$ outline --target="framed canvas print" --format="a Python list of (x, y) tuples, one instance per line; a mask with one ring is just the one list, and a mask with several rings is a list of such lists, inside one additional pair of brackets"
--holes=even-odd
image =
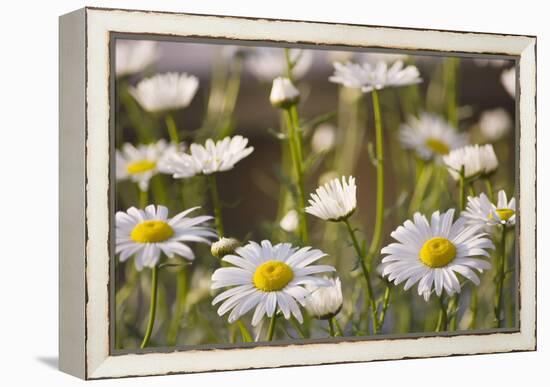
[(87, 8), (60, 17), (60, 369), (85, 379), (151, 375), (536, 350), (536, 37), (526, 36), (183, 14), (175, 13)]

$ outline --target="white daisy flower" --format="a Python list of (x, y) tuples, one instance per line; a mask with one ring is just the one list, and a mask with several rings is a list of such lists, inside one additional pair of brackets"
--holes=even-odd
[(233, 168), (235, 164), (252, 153), (254, 147), (247, 147), (248, 139), (239, 135), (232, 137), (227, 137), (222, 140), (215, 142), (211, 139), (207, 140), (204, 146), (195, 143), (190, 145), (189, 153), (181, 152), (173, 155), (166, 161), (165, 165), (167, 172), (172, 174), (174, 178), (188, 178), (196, 175), (203, 174), (208, 175), (217, 172), (227, 171)]
[[(251, 73), (261, 81), (270, 82), (277, 77), (285, 75), (287, 71), (287, 66), (284, 49), (280, 48), (273, 48), (264, 47), (257, 48), (246, 56), (246, 67)], [(290, 49), (289, 52), (290, 60), (296, 63), (292, 70), (292, 77), (295, 79), (301, 79), (307, 72), (313, 64), (313, 54), (310, 50)]]
[(311, 139), (311, 146), (312, 150), (316, 153), (322, 153), (327, 152), (334, 148), (336, 141), (336, 129), (333, 125), (329, 124), (323, 124), (317, 127)]
[(442, 157), (451, 176), (456, 180), (460, 180), (460, 172), (463, 167), (464, 169), (464, 177), (468, 179), (479, 176), (486, 176), (495, 171), (498, 166), (498, 160), (491, 144), (481, 145), (476, 144), (467, 146), (453, 150), (448, 154)]
[(381, 270), (383, 276), (387, 276), (389, 281), (393, 281), (397, 285), (405, 281), (404, 289), (408, 290), (418, 282), (418, 294), (428, 301), (434, 288), (438, 296), (442, 295), (443, 289), (449, 295), (461, 292), (461, 287), (457, 273), (479, 286), (480, 280), (475, 271), (482, 272), (491, 268), (490, 263), (483, 259), (475, 258), (481, 256), (489, 257), (488, 249), (493, 249), (494, 245), (481, 230), (481, 226), (467, 226), (465, 218), (461, 217), (453, 224), (454, 208), (442, 214), (437, 211), (432, 214), (431, 221), (419, 213), (414, 214), (413, 221), (409, 220), (390, 234), (399, 243), (392, 243), (382, 249), (381, 253), (387, 255), (382, 259)]
[(263, 240), (260, 245), (254, 242), (250, 242), (245, 246), (236, 249), (236, 254), (224, 256), (223, 260), (236, 266), (217, 269), (212, 276), (212, 289), (233, 287), (216, 296), (211, 304), (215, 305), (223, 301), (218, 310), (220, 317), (230, 311), (228, 322), (232, 323), (255, 307), (251, 325), (256, 326), (262, 319), (264, 315), (271, 317), (276, 313), (277, 309), (281, 311), (285, 318), (289, 319), (293, 315), (301, 324), (303, 320), (299, 305), (305, 306), (306, 299), (309, 294), (303, 285), (328, 285), (327, 281), (311, 274), (336, 271), (333, 267), (328, 265), (310, 265), (327, 255), (321, 251), (310, 247), (297, 248), (288, 243), (281, 243), (273, 246), (269, 241)]
[(405, 86), (415, 84), (422, 82), (418, 69), (412, 65), (405, 67), (402, 61), (396, 61), (389, 69), (386, 61), (379, 61), (375, 66), (367, 62), (360, 64), (349, 62), (344, 64), (337, 62), (333, 63), (335, 71), (333, 75), (329, 77), (330, 82), (341, 84), (347, 87), (360, 89), (365, 93), (389, 87), (394, 87)]
[(357, 205), (356, 198), (356, 191), (355, 178), (350, 176), (347, 182), (345, 176), (340, 179), (334, 179), (322, 186), (317, 188), (316, 192), (310, 195), (309, 202), (310, 206), (306, 207), (305, 211), (310, 214), (327, 221), (339, 221), (344, 220), (351, 216), (355, 210)]
[(507, 92), (514, 98), (515, 98), (516, 88), (516, 72), (515, 68), (510, 68), (508, 69), (503, 71), (501, 75), (501, 82)]
[(159, 172), (165, 173), (164, 166), (165, 159), (169, 157), (176, 152), (176, 145), (167, 143), (164, 139), (157, 142), (149, 144), (140, 144), (137, 147), (129, 143), (123, 144), (122, 149), (116, 151), (116, 180), (123, 180), (129, 179), (138, 184), (141, 191), (147, 191), (150, 179)]
[(406, 123), (400, 125), (399, 132), (399, 138), (404, 148), (414, 150), (420, 158), (425, 160), (434, 159), (440, 160), (441, 156), (448, 154), (452, 150), (461, 147), (467, 144), (467, 135), (463, 133), (459, 133), (455, 128), (441, 117), (433, 114), (425, 113), (421, 113), (418, 118), (411, 115)]
[(340, 312), (343, 304), (343, 298), (340, 278), (326, 280), (329, 281), (329, 285), (325, 286), (311, 285), (306, 285), (306, 289), (311, 293), (306, 299), (306, 308), (307, 312), (316, 318), (324, 320), (332, 318)]
[(480, 131), (485, 138), (490, 141), (496, 141), (502, 138), (509, 133), (512, 127), (512, 120), (509, 113), (504, 108), (496, 108), (496, 109), (484, 111), (481, 115), (479, 123)]
[(139, 272), (145, 267), (151, 268), (157, 265), (163, 252), (170, 259), (177, 255), (192, 261), (195, 257), (193, 250), (184, 242), (196, 242), (210, 244), (209, 238), (215, 238), (217, 233), (203, 224), (213, 218), (209, 216), (187, 217), (187, 215), (201, 207), (193, 207), (178, 214), (172, 218), (168, 218), (168, 209), (163, 206), (149, 205), (143, 210), (132, 207), (125, 212), (120, 211), (115, 214), (116, 227), (115, 225), (116, 245), (115, 253), (119, 255), (119, 260), (124, 263), (130, 256), (135, 256), (135, 266)]
[(297, 104), (300, 98), (300, 93), (298, 89), (292, 84), (291, 80), (285, 77), (278, 77), (273, 80), (272, 88), (270, 95), (270, 101), (273, 106), (280, 108), (287, 108), (293, 105)]
[(286, 213), (280, 221), (279, 224), (281, 228), (285, 231), (289, 232), (293, 232), (297, 230), (299, 224), (299, 220), (297, 211), (293, 209), (291, 209)]
[(130, 88), (130, 93), (136, 100), (146, 111), (154, 113), (188, 107), (191, 102), (199, 86), (199, 81), (197, 77), (183, 73), (166, 73), (164, 74), (159, 74), (141, 81), (134, 87)]
[(142, 71), (155, 62), (158, 56), (158, 44), (154, 41), (143, 41), (117, 40), (115, 51), (115, 70), (116, 76), (124, 76), (134, 74)]
[(490, 199), (483, 193), (476, 197), (469, 196), (466, 209), (463, 213), (462, 216), (467, 219), (467, 223), (473, 225), (491, 226), (500, 225), (512, 226), (515, 225), (516, 219), (516, 207), (515, 198), (512, 197), (510, 201), (508, 201), (504, 190), (500, 190), (498, 193), (498, 200), (496, 205), (492, 203)]

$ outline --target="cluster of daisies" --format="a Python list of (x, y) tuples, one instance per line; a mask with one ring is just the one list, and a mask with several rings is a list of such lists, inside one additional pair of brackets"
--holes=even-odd
[[(259, 79), (272, 81), (270, 103), (288, 115), (288, 144), (294, 170), (288, 175), (293, 176), (298, 198), (294, 206), (280, 221), (281, 228), (288, 232), (299, 232), (302, 244), (274, 243), (270, 240), (250, 241), (243, 245), (237, 240), (224, 235), (215, 181), (211, 181), (213, 215), (196, 215), (202, 208), (192, 207), (170, 217), (166, 206), (142, 203), (142, 208), (133, 207), (116, 213), (116, 252), (121, 262), (133, 257), (136, 269), (158, 268), (163, 256), (170, 258), (179, 257), (191, 261), (196, 257), (192, 243), (211, 244), (211, 253), (223, 263), (211, 276), (211, 290), (222, 290), (211, 302), (217, 306), (217, 313), (233, 324), (250, 313), (252, 326), (256, 327), (267, 318), (271, 319), (269, 341), (277, 315), (303, 323), (303, 309), (313, 317), (329, 321), (332, 333), (335, 317), (343, 307), (342, 281), (333, 266), (319, 263), (327, 254), (308, 243), (308, 216), (340, 224), (348, 231), (364, 277), (374, 333), (384, 324), (373, 284), (373, 273), (366, 263), (371, 257), (364, 247), (367, 243), (358, 240), (352, 218), (357, 208), (357, 185), (354, 176), (333, 176), (306, 197), (307, 189), (303, 182), (302, 140), (294, 110), (302, 95), (294, 82), (306, 73), (312, 61), (309, 51), (289, 50), (286, 58), (275, 49), (261, 49), (250, 53), (231, 52), (246, 57), (246, 64)], [(382, 256), (376, 272), (396, 285), (403, 284), (405, 291), (417, 285), (418, 295), (429, 301), (432, 294), (451, 297), (461, 292), (465, 280), (479, 286), (481, 272), (491, 269), (490, 251), (495, 248), (493, 234), (497, 227), (504, 229), (515, 224), (516, 210), (514, 197), (510, 201), (501, 189), (495, 203), (491, 193), (469, 196), (465, 204), (443, 211), (436, 211), (428, 216), (417, 212), (391, 233), (394, 242), (373, 252)], [(142, 109), (154, 115), (167, 117), (167, 126), (172, 128), (171, 142), (160, 140), (154, 143), (135, 145), (125, 143), (116, 153), (116, 178), (133, 182), (141, 192), (148, 192), (151, 179), (157, 174), (169, 175), (174, 179), (187, 179), (199, 176), (214, 178), (215, 174), (230, 170), (254, 151), (247, 138), (239, 135), (187, 144), (180, 142), (176, 126), (170, 124), (171, 114), (190, 105), (199, 87), (199, 78), (185, 73), (166, 73), (144, 79), (128, 91)], [(424, 161), (444, 166), (462, 188), (479, 179), (489, 179), (499, 166), (493, 145), (469, 145), (468, 137), (442, 118), (431, 113), (422, 113), (401, 125), (398, 135), (402, 146)], [(405, 65), (401, 57), (389, 64), (385, 61), (335, 62), (330, 82), (373, 95), (384, 88), (409, 86), (423, 82), (415, 65)], [(117, 75), (124, 76), (141, 70), (152, 63), (147, 58), (155, 54), (156, 49), (153, 42), (139, 42), (132, 51), (127, 45), (117, 46)], [(317, 153), (329, 152), (335, 145), (335, 127), (320, 125), (312, 137), (311, 149)], [(483, 117), (480, 124), (492, 139), (504, 136), (501, 111)], [(281, 75), (290, 62), (292, 79)], [(375, 221), (382, 230), (383, 206), (380, 214)], [(376, 249), (381, 237), (374, 236), (371, 245)], [(378, 163), (382, 163), (381, 149), (377, 149)], [(383, 184), (383, 175), (379, 175), (377, 185)]]

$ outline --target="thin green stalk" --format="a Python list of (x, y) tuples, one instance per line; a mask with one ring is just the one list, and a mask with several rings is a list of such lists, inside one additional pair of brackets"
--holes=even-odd
[(426, 190), (429, 183), (431, 179), (433, 172), (433, 163), (426, 164), (428, 165), (421, 164), (421, 169), (419, 173), (416, 185), (412, 195), (408, 210), (409, 214), (411, 214), (419, 210), (420, 203), (423, 201)]
[(274, 312), (272, 317), (271, 317), (269, 326), (268, 328), (267, 337), (266, 341), (272, 341), (273, 339), (275, 328), (277, 316), (277, 314), (278, 313)]
[(342, 337), (344, 336), (342, 329), (337, 319), (335, 318), (333, 318), (336, 328), (336, 330), (337, 336)]
[(466, 196), (465, 189), (466, 191), (465, 177), (464, 166), (462, 166), (460, 171), (459, 174), (459, 198), (458, 202), (460, 211), (464, 210), (466, 206)]
[(144, 191), (138, 188), (139, 192), (139, 206), (142, 210), (143, 209), (148, 205), (149, 198), (148, 197), (148, 190), (146, 190)]
[(487, 196), (488, 196), (490, 201), (492, 202), (494, 197), (494, 193), (492, 184), (490, 178), (486, 176), (485, 178), (484, 176), (485, 187), (486, 185)]
[(329, 333), (331, 337), (336, 337), (335, 325), (332, 317), (328, 319)]
[(172, 115), (172, 114), (169, 113), (165, 115), (165, 121), (168, 132), (170, 138), (172, 143), (176, 144), (176, 145), (180, 143), (180, 141), (177, 127), (174, 119)]
[(459, 126), (458, 125), (458, 94), (457, 83), (459, 59), (457, 58), (446, 58), (443, 62), (443, 67), (445, 83), (446, 105), (446, 109), (448, 121), (455, 127)]
[(493, 328), (498, 328), (502, 327), (502, 316), (501, 318), (502, 311), (503, 291), (503, 287), (505, 275), (504, 271), (505, 267), (506, 253), (506, 226), (502, 224), (502, 231), (500, 245), (500, 253), (497, 259), (497, 269), (494, 280), (495, 282), (494, 312)]
[(469, 322), (468, 329), (472, 330), (476, 328), (477, 321), (478, 303), (478, 295), (477, 290), (478, 289), (474, 288), (472, 289), (470, 305), (471, 317), (470, 324)]
[(446, 331), (447, 329), (447, 308), (444, 301), (444, 295), (442, 294), (438, 299), (440, 308), (437, 325), (435, 331), (438, 332)]
[(358, 242), (352, 227), (348, 219), (342, 220), (345, 224), (352, 240), (353, 245), (356, 251), (363, 275), (365, 279), (367, 287), (367, 298), (371, 308), (373, 324), (373, 333), (378, 334), (379, 322), (376, 303), (374, 299), (374, 296), (370, 278), (370, 274), (365, 262), (364, 255)]
[(249, 331), (245, 324), (240, 320), (237, 320), (237, 325), (239, 328), (243, 342), (253, 342), (252, 336)]
[(371, 257), (379, 250), (381, 241), (384, 217), (384, 166), (383, 143), (383, 137), (382, 124), (378, 92), (375, 90), (372, 91), (372, 99), (374, 116), (375, 128), (376, 167), (377, 177), (376, 204), (376, 214), (374, 231), (369, 250), (369, 257)]
[(451, 316), (449, 320), (448, 325), (449, 330), (454, 331), (457, 329), (458, 310), (459, 302), (459, 297), (457, 293), (450, 298), (449, 305), (448, 309), (450, 310)]
[(385, 319), (391, 296), (391, 287), (389, 283), (388, 283), (385, 290), (382, 303), (382, 308), (379, 316), (378, 325), (381, 330), (383, 326)]
[(306, 204), (303, 173), (303, 161), (301, 157), (302, 152), (301, 147), (300, 133), (295, 125), (295, 121), (293, 117), (292, 108), (284, 110), (287, 123), (288, 135), (288, 139), (295, 176), (295, 183), (298, 197), (297, 200), (298, 201), (296, 210), (299, 216), (299, 227), (300, 237), (303, 243), (307, 244), (309, 239), (308, 235), (307, 220), (305, 210)]
[(218, 233), (218, 237), (221, 238), (224, 236), (224, 231), (222, 214), (221, 201), (220, 201), (216, 178), (214, 174), (207, 175), (209, 184), (210, 186), (211, 198), (214, 211), (215, 219), (215, 225)]
[(188, 289), (187, 267), (183, 266), (177, 273), (177, 285), (174, 313), (173, 317), (169, 325), (167, 336), (167, 344), (170, 346), (174, 346), (177, 342), (180, 325), (184, 315), (187, 297)]
[(158, 267), (154, 266), (152, 269), (151, 294), (150, 301), (150, 307), (148, 324), (146, 330), (145, 335), (141, 344), (142, 349), (147, 347), (149, 343), (153, 330), (155, 319), (157, 304), (158, 280)]

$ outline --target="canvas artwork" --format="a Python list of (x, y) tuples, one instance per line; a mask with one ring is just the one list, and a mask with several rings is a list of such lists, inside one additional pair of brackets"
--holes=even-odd
[(432, 335), (514, 331), (518, 329), (518, 217), (516, 167), (516, 61), (512, 58), (407, 51), (264, 44), (214, 41), (170, 40), (120, 35), (112, 40), (111, 75), (114, 99), (111, 105), (113, 132), (111, 172), (112, 217), (111, 344), (114, 354), (147, 350), (237, 347), (284, 343), (333, 342)]

